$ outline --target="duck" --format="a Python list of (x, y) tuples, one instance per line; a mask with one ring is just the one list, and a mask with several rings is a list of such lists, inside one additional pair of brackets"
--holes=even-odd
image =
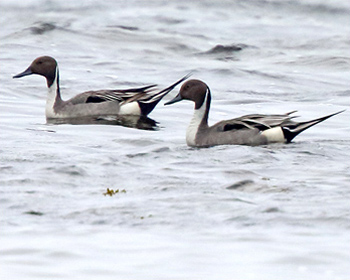
[(53, 57), (47, 56), (42, 56), (35, 59), (26, 70), (12, 77), (15, 78), (21, 78), (29, 75), (36, 74), (45, 77), (48, 90), (45, 113), (47, 120), (54, 119), (67, 119), (98, 116), (118, 116), (123, 115), (146, 116), (152, 112), (161, 99), (171, 91), (179, 84), (188, 78), (188, 75), (184, 77), (168, 87), (158, 92), (155, 92), (155, 84), (137, 88), (105, 90), (87, 91), (79, 94), (66, 101), (62, 100), (61, 96), (59, 80), (59, 70), (57, 61)]
[(292, 114), (297, 111), (292, 111), (285, 114), (274, 114), (270, 115), (260, 114), (251, 114), (229, 120), (221, 121), (211, 126), (208, 125), (208, 120), (211, 101), (211, 92), (207, 84), (200, 80), (192, 79), (187, 81), (182, 85), (178, 94), (171, 100), (165, 103), (166, 106), (184, 100), (189, 100), (194, 102), (194, 113), (186, 132), (186, 142), (189, 147), (209, 147), (219, 145), (247, 145), (251, 146), (264, 145), (272, 143), (289, 143), (299, 134), (303, 131), (323, 121), (344, 111), (337, 112), (323, 117), (308, 121), (302, 122), (294, 122)]

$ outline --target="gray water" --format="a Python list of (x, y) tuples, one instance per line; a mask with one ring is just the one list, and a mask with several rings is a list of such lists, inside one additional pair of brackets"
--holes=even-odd
[[(349, 157), (350, 131), (349, 123), (350, 67), (350, 2), (341, 0), (265, 1), (83, 1), (26, 1), (0, 0), (0, 85), (1, 166), (0, 191), (0, 279), (308, 279), (350, 279), (350, 180)], [(163, 88), (192, 71), (192, 77), (205, 81), (211, 89), (213, 97), (210, 123), (251, 113), (283, 113), (297, 109), (302, 121), (346, 109), (346, 111), (302, 133), (290, 145), (273, 145), (258, 147), (222, 146), (205, 149), (190, 149), (185, 142), (185, 132), (193, 111), (193, 104), (185, 102), (165, 107), (163, 100), (149, 116), (160, 124), (156, 132), (118, 126), (98, 125), (47, 125), (45, 118), (46, 83), (42, 77), (34, 76), (13, 80), (12, 76), (26, 69), (33, 59), (43, 55), (52, 55), (59, 63), (62, 95), (66, 99), (87, 90), (140, 86), (155, 83)], [(120, 191), (113, 196), (105, 195), (107, 188)], [(177, 93), (178, 87), (166, 97), (165, 102)]]

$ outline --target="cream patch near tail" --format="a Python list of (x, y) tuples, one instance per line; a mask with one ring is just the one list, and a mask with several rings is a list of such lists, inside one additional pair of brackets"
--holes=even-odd
[(122, 115), (140, 115), (141, 113), (140, 107), (136, 101), (133, 102), (121, 104), (119, 114)]
[(265, 136), (267, 139), (268, 143), (285, 143), (286, 141), (283, 131), (281, 127), (273, 127), (262, 132), (261, 135)]

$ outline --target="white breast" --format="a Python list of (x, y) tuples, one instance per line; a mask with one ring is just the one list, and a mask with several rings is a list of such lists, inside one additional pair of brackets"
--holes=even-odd
[(206, 97), (204, 101), (202, 106), (198, 109), (194, 110), (194, 113), (190, 123), (187, 129), (186, 134), (186, 142), (188, 146), (196, 146), (195, 139), (196, 141), (196, 137), (200, 123), (201, 123), (203, 118), (205, 114), (206, 107), (207, 101), (207, 94)]
[(56, 113), (55, 113), (53, 108), (56, 101), (57, 91), (57, 69), (56, 71), (56, 77), (52, 85), (48, 89), (47, 97), (46, 102), (46, 109), (45, 107), (46, 114), (46, 118), (54, 118), (56, 117)]
[(199, 125), (202, 119), (199, 112), (196, 112), (199, 110), (195, 110), (195, 112), (189, 125), (186, 132), (186, 142), (188, 146), (195, 146), (195, 140)]

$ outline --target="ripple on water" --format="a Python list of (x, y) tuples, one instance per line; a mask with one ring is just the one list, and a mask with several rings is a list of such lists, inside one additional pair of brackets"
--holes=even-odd
[(59, 174), (63, 174), (71, 176), (83, 176), (87, 175), (87, 171), (84, 168), (76, 166), (77, 165), (66, 165), (68, 166), (58, 167), (53, 167), (45, 168), (46, 170), (51, 172), (52, 171)]

